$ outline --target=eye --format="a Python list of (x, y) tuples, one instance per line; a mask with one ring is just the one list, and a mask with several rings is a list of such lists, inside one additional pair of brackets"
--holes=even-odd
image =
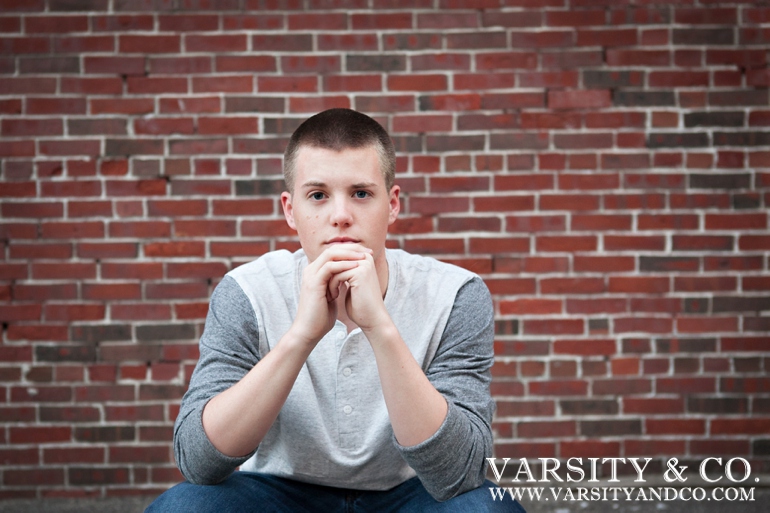
[(313, 200), (318, 201), (322, 200), (325, 197), (324, 193), (320, 192), (314, 192), (310, 194), (310, 198)]
[(370, 195), (367, 191), (361, 190), (359, 190), (354, 193), (354, 194), (356, 198), (360, 199), (364, 199), (370, 196)]

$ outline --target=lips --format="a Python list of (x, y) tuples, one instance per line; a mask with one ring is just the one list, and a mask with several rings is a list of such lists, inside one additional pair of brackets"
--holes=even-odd
[(359, 240), (348, 237), (336, 237), (327, 241), (326, 240), (326, 244), (333, 244), (352, 243), (356, 243), (360, 242)]

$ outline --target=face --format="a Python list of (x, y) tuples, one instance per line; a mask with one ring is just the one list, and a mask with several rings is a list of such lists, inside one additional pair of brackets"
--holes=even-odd
[(326, 249), (334, 244), (358, 243), (373, 250), (375, 262), (383, 262), (387, 228), (395, 221), (400, 209), (399, 195), (400, 189), (396, 184), (388, 191), (383, 177), (377, 152), (374, 146), (357, 149), (347, 149), (340, 152), (316, 147), (301, 147), (296, 160), (294, 193), (283, 192), (281, 196), (281, 202), (286, 219), (290, 227), (298, 232), (301, 245), (311, 262)]

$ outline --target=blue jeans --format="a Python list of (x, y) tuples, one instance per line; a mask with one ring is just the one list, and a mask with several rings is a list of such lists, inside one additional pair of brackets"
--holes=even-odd
[(394, 512), (409, 513), (449, 512), (453, 513), (496, 512), (525, 513), (520, 504), (508, 497), (504, 500), (493, 501), (489, 488), (494, 485), (488, 480), (480, 487), (443, 502), (438, 502), (431, 497), (417, 478), (413, 478), (387, 491), (366, 491), (335, 488), (304, 483), (268, 475), (248, 472), (236, 472), (222, 483), (211, 486), (196, 485), (186, 482), (177, 485), (164, 493), (149, 506), (145, 513), (173, 512), (200, 513), (256, 512), (265, 513), (274, 512), (309, 513), (313, 512), (334, 513)]

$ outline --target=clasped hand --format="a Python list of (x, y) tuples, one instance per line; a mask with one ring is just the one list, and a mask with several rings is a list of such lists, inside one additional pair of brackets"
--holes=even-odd
[(337, 318), (337, 300), (342, 293), (346, 293), (344, 307), (349, 318), (365, 332), (372, 329), (389, 318), (384, 306), (380, 284), (371, 250), (359, 244), (335, 244), (326, 249), (311, 263), (305, 269), (303, 273), (298, 310), (292, 329), (308, 344), (315, 344), (333, 327)]

